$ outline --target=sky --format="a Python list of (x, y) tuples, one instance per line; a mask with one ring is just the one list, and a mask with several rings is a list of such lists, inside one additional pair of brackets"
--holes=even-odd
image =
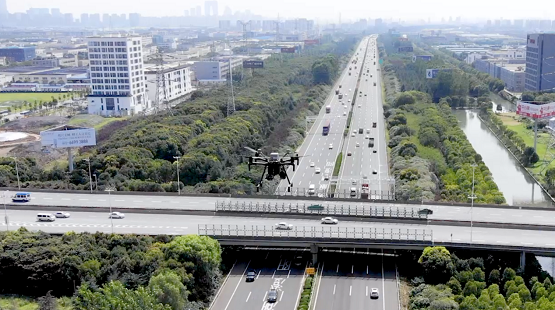
[[(555, 3), (548, 0), (529, 0), (513, 5), (506, 1), (496, 0), (471, 0), (459, 1), (423, 0), (419, 1), (409, 0), (282, 0), (276, 1), (260, 0), (218, 0), (220, 15), (228, 5), (234, 12), (238, 10), (243, 11), (247, 9), (256, 14), (271, 18), (292, 18), (302, 17), (324, 22), (337, 22), (341, 13), (341, 20), (345, 22), (363, 18), (389, 18), (407, 20), (441, 20), (442, 17), (448, 19), (450, 15), (454, 19), (459, 15), (463, 20), (507, 19), (531, 18), (542, 19), (555, 19)], [(184, 1), (168, 0), (143, 1), (139, 0), (28, 0), (7, 0), (8, 9), (11, 13), (18, 12), (24, 12), (29, 8), (60, 8), (63, 13), (79, 14), (84, 13), (139, 13), (146, 16), (170, 16), (183, 15), (184, 10), (200, 5), (204, 9), (203, 0), (188, 0)]]

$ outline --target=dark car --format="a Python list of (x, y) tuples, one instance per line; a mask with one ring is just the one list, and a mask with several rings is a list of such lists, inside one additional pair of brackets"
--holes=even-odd
[(246, 282), (254, 282), (256, 278), (256, 273), (253, 271), (249, 271), (246, 276)]
[(300, 255), (299, 255), (295, 257), (294, 261), (294, 265), (297, 266), (297, 267), (302, 265), (303, 263), (303, 257)]
[(277, 290), (273, 289), (271, 289), (268, 293), (267, 301), (272, 303), (276, 302), (278, 297), (278, 293)]

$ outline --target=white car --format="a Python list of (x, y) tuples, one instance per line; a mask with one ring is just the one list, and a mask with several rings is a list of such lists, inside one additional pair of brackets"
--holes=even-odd
[(343, 113), (343, 116), (346, 116), (347, 115), (345, 110)]
[(373, 288), (371, 289), (370, 298), (375, 299), (379, 298), (379, 292), (377, 288)]
[(355, 137), (355, 133), (353, 133), (352, 132), (351, 137)]
[(275, 224), (275, 229), (278, 230), (291, 230), (293, 229), (293, 225), (292, 224), (288, 224), (285, 222), (282, 222)]
[(350, 103), (351, 101), (349, 98), (348, 102)]
[(329, 180), (329, 174), (325, 173), (327, 174), (324, 174), (324, 180)]
[(313, 163), (312, 161), (310, 164), (310, 167), (314, 167), (315, 165), (314, 161)]
[(121, 219), (125, 218), (125, 215), (123, 213), (119, 212), (112, 212), (109, 217), (113, 219)]
[(338, 224), (338, 220), (331, 217), (324, 217), (326, 218), (322, 218), (321, 221), (322, 224)]
[(373, 170), (372, 174), (373, 172), (373, 174), (377, 174), (377, 170)]
[(333, 149), (333, 144), (329, 144), (329, 149)]
[(360, 145), (357, 141), (356, 146), (357, 147), (361, 146)]
[(361, 105), (359, 103), (358, 108), (361, 108)]
[(368, 134), (367, 136), (366, 134), (365, 139), (369, 139), (370, 138)]
[(70, 217), (70, 213), (66, 212), (55, 212), (54, 215), (56, 218), (68, 218)]
[(318, 167), (315, 168), (315, 173), (318, 174), (321, 172), (321, 169)]

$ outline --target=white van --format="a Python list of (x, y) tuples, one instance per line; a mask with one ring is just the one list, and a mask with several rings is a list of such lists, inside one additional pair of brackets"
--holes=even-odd
[(308, 194), (310, 195), (314, 195), (315, 193), (315, 184), (311, 184), (309, 185)]
[(56, 217), (52, 214), (48, 213), (38, 213), (37, 216), (37, 221), (55, 221)]
[(357, 189), (355, 187), (351, 187), (350, 190), (350, 196), (352, 197), (357, 195)]

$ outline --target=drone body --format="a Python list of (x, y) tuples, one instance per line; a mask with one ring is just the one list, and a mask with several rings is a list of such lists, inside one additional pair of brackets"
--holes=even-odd
[(291, 183), (287, 174), (287, 167), (292, 166), (294, 171), (299, 162), (300, 157), (296, 154), (291, 156), (287, 156), (287, 154), (280, 158), (279, 153), (271, 153), (269, 157), (264, 155), (260, 150), (256, 150), (246, 147), (244, 148), (254, 153), (254, 156), (248, 156), (248, 167), (250, 172), (251, 166), (264, 166), (264, 170), (260, 179), (257, 185), (257, 192), (262, 185), (263, 178), (266, 174), (266, 180), (272, 181), (275, 176), (279, 176), (281, 180), (287, 179), (290, 187), (292, 187), (292, 183)]

